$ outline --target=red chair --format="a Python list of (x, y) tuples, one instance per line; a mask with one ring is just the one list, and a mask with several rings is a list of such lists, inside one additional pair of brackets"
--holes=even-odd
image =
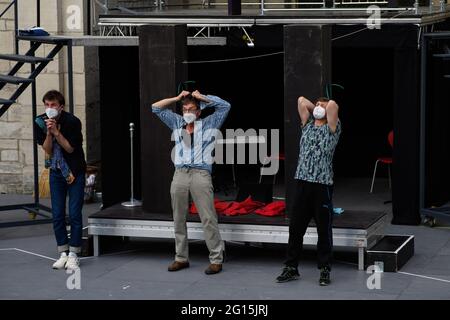
[[(371, 193), (372, 193), (378, 164), (380, 162), (388, 165), (389, 189), (390, 187), (391, 189), (391, 170), (390, 166), (393, 162), (393, 161), (392, 157), (379, 157), (376, 161), (373, 176), (370, 192)], [(393, 147), (394, 135), (392, 130), (391, 130), (388, 135), (388, 141), (391, 147), (392, 149)]]

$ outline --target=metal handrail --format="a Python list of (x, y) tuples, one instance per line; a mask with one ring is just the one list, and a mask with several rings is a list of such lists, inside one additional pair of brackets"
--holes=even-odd
[(11, 2), (4, 10), (0, 15), (0, 19), (13, 5), (14, 7), (14, 14), (15, 30), (15, 34), (14, 41), (15, 51), (17, 55), (19, 52), (19, 48), (17, 36), (18, 34), (18, 0), (12, 0)]
[(14, 5), (14, 4), (16, 1), (17, 0), (13, 0), (4, 10), (0, 15), (0, 18), (7, 12), (12, 5)]
[[(18, 0), (11, 0), (11, 2), (3, 11), (0, 15), (0, 19), (13, 5), (14, 7), (14, 27), (15, 35), (14, 39), (15, 51), (16, 54), (19, 54), (19, 42), (18, 38), (19, 32), (18, 20), (19, 22), (18, 4)], [(40, 0), (36, 0), (36, 4), (37, 22), (36, 26), (40, 27)]]

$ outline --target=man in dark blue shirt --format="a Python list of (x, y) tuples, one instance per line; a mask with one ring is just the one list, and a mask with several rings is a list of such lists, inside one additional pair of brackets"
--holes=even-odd
[[(46, 109), (46, 113), (38, 116), (35, 120), (37, 143), (42, 146), (46, 154), (46, 165), (50, 170), (50, 188), (54, 231), (60, 257), (53, 265), (53, 269), (79, 269), (79, 260), (77, 256), (81, 251), (82, 237), (82, 208), (84, 200), (85, 175), (86, 165), (82, 144), (83, 140), (80, 120), (73, 115), (64, 111), (65, 100), (62, 94), (54, 89), (44, 94), (43, 101)], [(70, 240), (66, 231), (65, 214), (66, 199), (67, 193), (69, 196)]]

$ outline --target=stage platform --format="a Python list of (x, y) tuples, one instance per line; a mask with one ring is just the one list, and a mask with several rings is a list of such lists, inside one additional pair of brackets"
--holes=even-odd
[[(171, 215), (165, 214), (145, 213), (141, 207), (133, 208), (127, 208), (118, 204), (90, 215), (88, 219), (88, 226), (89, 234), (93, 235), (95, 256), (100, 255), (99, 236), (117, 236), (159, 238), (174, 238), (173, 222)], [(388, 224), (387, 213), (371, 211), (347, 210), (342, 215), (334, 216), (333, 227), (333, 244), (335, 248), (339, 247), (358, 248), (358, 270), (364, 270), (364, 255), (366, 250), (374, 245), (383, 234), (384, 228)], [(288, 220), (285, 216), (271, 217), (266, 217), (254, 214), (235, 216), (225, 216), (219, 215), (219, 227), (224, 241), (268, 243), (287, 243), (289, 233)], [(204, 240), (202, 227), (198, 216), (189, 214), (187, 220), (189, 240)], [(304, 237), (304, 245), (317, 245), (317, 232), (314, 224), (312, 221)]]
[[(357, 8), (353, 7), (319, 8), (300, 8), (292, 9), (276, 8), (268, 9), (263, 12), (257, 7), (242, 9), (242, 14), (237, 16), (228, 15), (226, 6), (220, 6), (205, 8), (194, 6), (188, 6), (182, 7), (176, 6), (142, 12), (117, 14), (117, 11), (112, 11), (107, 14), (100, 15), (98, 25), (102, 27), (119, 26), (137, 26), (145, 24), (186, 24), (190, 27), (201, 27), (205, 26), (218, 27), (231, 27), (235, 26), (246, 27), (257, 25), (296, 24), (359, 24), (366, 25), (368, 17), (372, 15), (373, 11), (367, 12), (367, 6)], [(411, 7), (388, 8), (380, 5), (380, 24), (412, 24), (425, 25), (443, 21), (450, 17), (450, 4), (443, 7), (420, 7), (416, 9)]]
[[(188, 45), (225, 45), (226, 41), (221, 32), (221, 28), (244, 28), (291, 24), (304, 25), (333, 25), (350, 26), (367, 25), (369, 17), (374, 13), (368, 13), (366, 7), (354, 8), (345, 7), (331, 8), (305, 8), (293, 10), (274, 10), (270, 9), (262, 14), (258, 8), (243, 8), (241, 16), (228, 16), (226, 7), (222, 6), (218, 7), (203, 8), (191, 5), (184, 7), (177, 6), (165, 8), (161, 10), (150, 10), (134, 14), (126, 13), (119, 14), (113, 10), (99, 16), (98, 25), (99, 29), (93, 35), (71, 36), (53, 36), (52, 39), (70, 41), (72, 46), (96, 47), (139, 46), (139, 40), (137, 34), (137, 27), (144, 25), (185, 24), (191, 32), (188, 32)], [(384, 25), (415, 25), (420, 27), (442, 22), (450, 18), (450, 3), (443, 8), (437, 7), (397, 8), (380, 7), (379, 24)], [(215, 31), (201, 32), (199, 28), (217, 29)]]

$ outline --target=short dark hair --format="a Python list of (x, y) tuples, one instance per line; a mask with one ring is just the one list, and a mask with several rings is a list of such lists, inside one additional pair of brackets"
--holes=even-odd
[(320, 102), (329, 102), (330, 100), (329, 98), (323, 97), (319, 97), (316, 101), (315, 103)]
[(181, 99), (181, 103), (183, 106), (187, 104), (192, 103), (196, 105), (197, 109), (199, 109), (200, 105), (200, 101), (196, 98), (191, 95), (193, 94), (188, 94)]
[(46, 93), (45, 94), (42, 99), (42, 102), (45, 103), (45, 101), (51, 101), (55, 100), (58, 101), (59, 104), (63, 106), (65, 105), (65, 99), (64, 97), (59, 91), (55, 90), (51, 90)]

